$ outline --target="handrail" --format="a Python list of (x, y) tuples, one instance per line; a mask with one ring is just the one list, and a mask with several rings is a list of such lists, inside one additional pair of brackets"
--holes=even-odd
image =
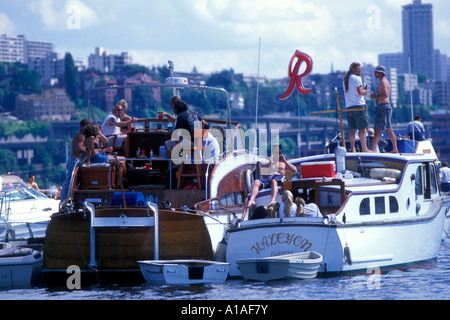
[(227, 118), (226, 123), (228, 128), (231, 128), (231, 108), (229, 100), (229, 94), (224, 88), (212, 87), (204, 85), (181, 84), (165, 83), (151, 83), (149, 84), (137, 84), (119, 85), (115, 85), (91, 88), (87, 90), (88, 98), (88, 105), (91, 110), (91, 113), (94, 120), (94, 117), (91, 102), (91, 93), (98, 91), (110, 90), (115, 89), (115, 90), (128, 88), (151, 87), (161, 87), (184, 88), (193, 89), (199, 91), (204, 91), (209, 90), (222, 92), (226, 95), (227, 107)]
[(150, 218), (150, 214), (147, 209), (147, 217), (128, 217), (123, 213), (118, 217), (95, 217), (95, 208), (93, 204), (85, 201), (84, 206), (90, 213), (90, 257), (89, 266), (96, 268), (98, 265), (96, 259), (96, 249), (95, 228), (102, 227), (149, 227), (154, 226), (154, 259), (159, 260), (159, 214), (157, 205), (149, 201), (146, 204), (148, 209), (150, 209), (154, 212), (154, 216)]

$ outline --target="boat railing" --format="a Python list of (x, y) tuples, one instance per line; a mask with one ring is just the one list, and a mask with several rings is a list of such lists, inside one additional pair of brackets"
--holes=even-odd
[[(90, 218), (91, 222), (90, 227), (90, 260), (89, 265), (94, 268), (99, 267), (96, 258), (96, 228), (119, 227), (125, 228), (132, 227), (154, 227), (154, 259), (159, 260), (159, 216), (157, 204), (147, 201), (146, 205), (147, 207), (147, 217), (128, 217), (123, 213), (118, 217), (97, 217), (95, 213), (95, 207), (92, 203), (84, 202), (84, 206), (90, 213)], [(153, 217), (150, 216), (149, 210), (153, 210)]]
[(7, 220), (9, 219), (10, 211), (11, 211), (10, 206), (10, 194), (4, 191), (0, 191), (0, 218)]

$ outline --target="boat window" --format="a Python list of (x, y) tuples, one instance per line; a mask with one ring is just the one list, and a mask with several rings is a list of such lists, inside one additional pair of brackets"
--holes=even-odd
[(424, 198), (427, 199), (431, 199), (432, 189), (432, 183), (430, 179), (431, 175), (431, 172), (430, 163), (425, 163), (421, 166), (423, 167), (422, 171), (423, 175), (423, 182)]
[(418, 166), (416, 171), (415, 180), (415, 191), (416, 195), (421, 195), (423, 194), (422, 185), (422, 167), (420, 166)]
[(359, 209), (360, 215), (369, 215), (370, 213), (370, 198), (365, 198), (361, 201)]
[(430, 167), (431, 186), (431, 194), (436, 194), (438, 192), (436, 176), (436, 172), (434, 164), (433, 163)]
[(398, 213), (399, 209), (398, 202), (396, 198), (397, 197), (391, 196), (390, 195), (389, 200), (390, 213)]
[(383, 197), (375, 197), (375, 214), (385, 214), (385, 198)]
[(235, 192), (231, 193), (230, 193), (221, 197), (220, 202), (222, 205), (227, 206), (239, 205), (244, 203), (244, 197), (242, 192)]
[(244, 203), (244, 199), (243, 194), (242, 192), (236, 192), (236, 204), (242, 204)]

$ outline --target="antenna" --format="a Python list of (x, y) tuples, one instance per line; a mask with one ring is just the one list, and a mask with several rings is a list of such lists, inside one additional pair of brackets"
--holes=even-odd
[[(411, 64), (410, 45), (410, 40), (409, 42), (410, 37), (409, 30), (408, 31), (407, 39), (408, 43), (408, 63), (409, 73), (410, 93), (411, 113), (411, 120), (413, 123), (414, 119), (413, 102), (412, 87)], [(414, 151), (415, 141), (415, 136), (414, 127), (412, 131), (413, 139), (413, 149)]]
[[(172, 85), (174, 85), (174, 65), (173, 61), (169, 60), (168, 61), (169, 66), (168, 68), (170, 69), (170, 73)], [(177, 95), (177, 90), (174, 86), (173, 89), (173, 96)]]

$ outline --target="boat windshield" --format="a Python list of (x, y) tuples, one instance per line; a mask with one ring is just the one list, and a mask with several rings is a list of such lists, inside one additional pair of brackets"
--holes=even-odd
[(34, 200), (39, 199), (49, 199), (45, 195), (34, 189), (22, 183), (18, 182), (14, 183), (3, 184), (2, 191), (9, 197), (10, 201)]

